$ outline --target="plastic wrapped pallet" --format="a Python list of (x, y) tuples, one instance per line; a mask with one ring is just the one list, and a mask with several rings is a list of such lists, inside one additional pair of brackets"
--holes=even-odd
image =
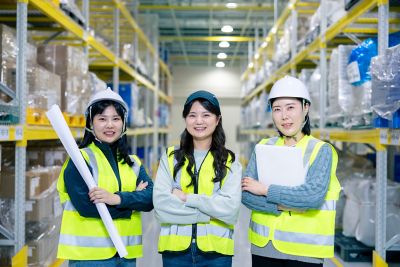
[(384, 55), (374, 57), (371, 61), (372, 88), (372, 108), (379, 116), (389, 120), (391, 120), (393, 115), (400, 107), (400, 44), (386, 50)]
[(308, 87), (310, 95), (312, 105), (310, 107), (310, 118), (312, 125), (318, 125), (318, 121), (320, 117), (320, 111), (319, 107), (320, 99), (320, 85), (321, 77), (319, 68), (317, 67), (312, 74), (309, 81), (309, 85)]
[(347, 78), (346, 68), (347, 66), (348, 57), (351, 51), (355, 46), (339, 45), (338, 48), (334, 49), (331, 54), (328, 77), (328, 118), (329, 122), (333, 123), (338, 121), (338, 117), (343, 116), (347, 118), (351, 117), (353, 104), (352, 89), (351, 85)]
[[(369, 180), (359, 184), (355, 193), (360, 203), (359, 209), (360, 217), (355, 233), (356, 239), (368, 246), (375, 246), (375, 232), (376, 190), (376, 182)], [(400, 233), (399, 227), (400, 223), (400, 184), (389, 181), (387, 188), (387, 194), (386, 231), (386, 240), (390, 240), (391, 238)]]
[[(16, 33), (14, 29), (4, 25), (0, 24), (0, 82), (4, 84), (8, 87), (15, 92), (16, 88), (16, 59), (18, 50), (16, 40)], [(36, 47), (30, 43), (26, 43), (26, 52), (25, 56), (26, 56), (27, 67), (29, 68), (36, 63)], [(0, 100), (7, 103), (13, 100), (8, 96), (0, 92)]]
[(37, 108), (47, 110), (54, 104), (60, 105), (61, 101), (61, 83), (60, 76), (49, 71), (43, 67), (37, 64), (27, 68), (27, 80), (29, 91), (28, 106), (32, 108)]
[(28, 266), (42, 267), (49, 266), (55, 261), (59, 236), (60, 226), (61, 220), (61, 216), (57, 216), (43, 229), (39, 229), (43, 227), (37, 227), (36, 228), (37, 224), (29, 225), (30, 229), (31, 234), (27, 235), (28, 255)]

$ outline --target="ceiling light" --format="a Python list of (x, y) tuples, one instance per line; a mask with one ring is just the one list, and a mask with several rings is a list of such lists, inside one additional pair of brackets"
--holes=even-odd
[(219, 47), (223, 48), (227, 48), (231, 46), (230, 45), (229, 42), (225, 41), (221, 41), (219, 44)]
[(254, 57), (256, 60), (259, 59), (260, 55), (259, 53), (256, 53)]
[(254, 67), (254, 63), (252, 62), (251, 61), (248, 65), (248, 68), (252, 69)]
[(263, 42), (261, 45), (262, 48), (266, 48), (267, 46), (267, 42)]
[(227, 8), (231, 8), (232, 9), (237, 8), (238, 4), (237, 6), (237, 3), (231, 2), (229, 3), (227, 3), (226, 6)]
[(233, 27), (229, 25), (226, 25), (222, 27), (221, 30), (222, 32), (229, 33), (233, 32)]
[(217, 58), (220, 59), (226, 59), (227, 58), (227, 54), (225, 53), (218, 53)]
[(216, 67), (221, 68), (225, 67), (225, 63), (221, 61), (220, 61), (216, 63)]

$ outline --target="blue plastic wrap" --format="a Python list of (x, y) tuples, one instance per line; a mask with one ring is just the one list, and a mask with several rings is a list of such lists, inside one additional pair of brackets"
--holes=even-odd
[[(355, 86), (359, 86), (366, 82), (371, 80), (370, 67), (371, 58), (377, 56), (378, 47), (378, 43), (377, 38), (369, 38), (362, 42), (360, 45), (353, 49), (349, 57), (347, 72), (350, 83)], [(396, 32), (389, 35), (389, 47), (395, 46), (400, 43), (400, 32)]]

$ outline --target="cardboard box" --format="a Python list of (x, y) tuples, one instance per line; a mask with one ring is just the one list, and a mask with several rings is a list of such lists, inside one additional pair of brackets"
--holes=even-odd
[(55, 214), (61, 214), (60, 209), (61, 211), (61, 206), (57, 190), (56, 189), (56, 184), (54, 183), (50, 188), (38, 196), (34, 198), (30, 199), (26, 201), (26, 221), (41, 221), (50, 218), (55, 217)]
[[(35, 201), (39, 198), (43, 198), (42, 194), (49, 190), (56, 190), (51, 188), (57, 180), (61, 170), (61, 166), (55, 166), (51, 167), (40, 168), (31, 170), (26, 172), (26, 186), (25, 191), (26, 199), (29, 200), (30, 199)], [(7, 168), (0, 172), (0, 198), (14, 198), (15, 186), (15, 172), (14, 168)]]
[(28, 266), (42, 267), (49, 266), (54, 262), (56, 258), (60, 227), (61, 216), (54, 219), (54, 223), (46, 232), (39, 235), (36, 239), (32, 240), (27, 243), (28, 247)]
[(38, 63), (50, 71), (61, 76), (61, 110), (73, 114), (83, 114), (81, 103), (86, 102), (82, 100), (82, 96), (85, 95), (89, 88), (88, 67), (87, 57), (84, 55), (83, 50), (71, 46), (55, 45), (38, 46), (38, 55), (37, 57)]

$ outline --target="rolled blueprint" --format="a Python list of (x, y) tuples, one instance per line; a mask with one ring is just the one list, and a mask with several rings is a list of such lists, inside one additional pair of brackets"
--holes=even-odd
[[(46, 113), (49, 120), (61, 141), (68, 154), (74, 163), (83, 178), (89, 189), (89, 190), (96, 186), (97, 186), (87, 165), (78, 147), (64, 118), (58, 105), (53, 105)], [(96, 203), (96, 207), (106, 228), (113, 243), (117, 250), (120, 257), (122, 258), (128, 254), (125, 246), (113, 222), (109, 212), (105, 204), (103, 203)]]

